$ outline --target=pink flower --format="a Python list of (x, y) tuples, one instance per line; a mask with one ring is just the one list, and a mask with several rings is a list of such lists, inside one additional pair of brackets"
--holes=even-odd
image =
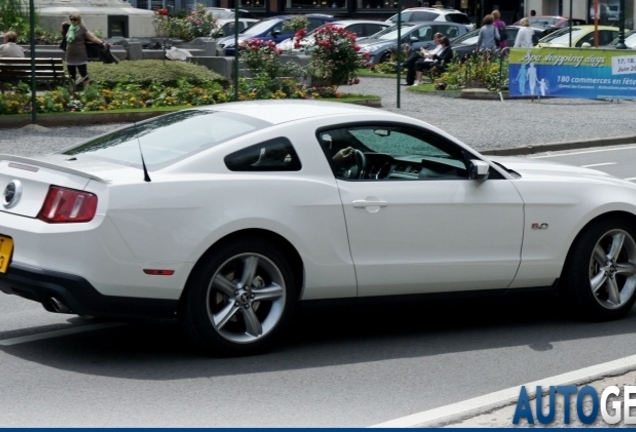
[(200, 19), (197, 19), (195, 22), (196, 25), (199, 26), (203, 23), (202, 22)]

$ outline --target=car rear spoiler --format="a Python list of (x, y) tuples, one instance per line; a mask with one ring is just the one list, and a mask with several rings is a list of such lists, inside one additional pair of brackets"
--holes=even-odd
[(28, 167), (39, 167), (52, 169), (83, 177), (103, 183), (108, 183), (108, 181), (102, 178), (84, 171), (72, 168), (64, 165), (42, 160), (25, 157), (4, 154), (0, 154), (0, 159), (25, 165), (25, 170)]

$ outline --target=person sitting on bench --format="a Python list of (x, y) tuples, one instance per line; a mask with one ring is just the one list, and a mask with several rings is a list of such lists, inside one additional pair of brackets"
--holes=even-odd
[(12, 31), (8, 31), (4, 36), (4, 44), (0, 45), (0, 57), (23, 58), (25, 57), (24, 51), (22, 47), (17, 44), (18, 35)]
[(432, 63), (433, 56), (439, 52), (442, 48), (440, 41), (443, 36), (440, 32), (434, 35), (434, 41), (435, 47), (429, 50), (422, 48), (418, 51), (413, 50), (411, 55), (404, 65), (407, 69), (406, 81), (407, 85), (417, 85), (415, 81), (417, 66), (418, 63), (428, 61)]
[(447, 64), (452, 60), (454, 53), (450, 45), (449, 37), (443, 36), (440, 39), (440, 51), (432, 56), (431, 61), (421, 61), (416, 64), (416, 79), (417, 81), (415, 85), (422, 84), (422, 77), (424, 72), (428, 72), (432, 74), (438, 74), (444, 71)]

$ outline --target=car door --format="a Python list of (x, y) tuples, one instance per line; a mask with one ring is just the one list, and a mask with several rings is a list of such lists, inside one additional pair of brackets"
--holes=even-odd
[[(486, 180), (470, 180), (466, 167), (466, 150), (430, 131), (396, 123), (355, 123), (347, 127), (325, 128), (318, 131), (318, 138), (336, 176), (344, 209), (350, 246), (358, 283), (358, 296), (365, 296), (505, 288), (512, 282), (520, 263), (523, 226), (523, 204), (519, 194), (510, 181), (491, 168), (491, 177)], [(349, 150), (354, 148), (352, 155), (344, 156)]]

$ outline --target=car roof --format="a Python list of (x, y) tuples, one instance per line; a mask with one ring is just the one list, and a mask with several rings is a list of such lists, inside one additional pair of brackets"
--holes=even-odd
[(358, 105), (336, 102), (330, 102), (315, 100), (262, 100), (258, 101), (248, 101), (227, 103), (195, 108), (198, 109), (205, 109), (214, 111), (233, 112), (254, 118), (274, 124), (279, 124), (303, 119), (333, 115), (358, 114), (366, 114), (370, 112), (378, 112), (377, 109)]
[(438, 12), (442, 14), (447, 13), (464, 13), (459, 10), (454, 9), (450, 8), (446, 8), (424, 7), (414, 7), (412, 8), (408, 8), (404, 10), (404, 12), (409, 11), (421, 11)]
[[(596, 26), (592, 25), (578, 25), (571, 27), (574, 29), (590, 30), (594, 30)], [(619, 31), (618, 27), (610, 26), (605, 26), (599, 25), (598, 28), (600, 30), (612, 30)], [(567, 29), (567, 28), (568, 27), (564, 28)]]
[(346, 25), (351, 24), (378, 24), (386, 26), (390, 26), (391, 25), (385, 22), (386, 21), (366, 20), (357, 20), (351, 19), (353, 20), (342, 20), (334, 21), (332, 24)]

